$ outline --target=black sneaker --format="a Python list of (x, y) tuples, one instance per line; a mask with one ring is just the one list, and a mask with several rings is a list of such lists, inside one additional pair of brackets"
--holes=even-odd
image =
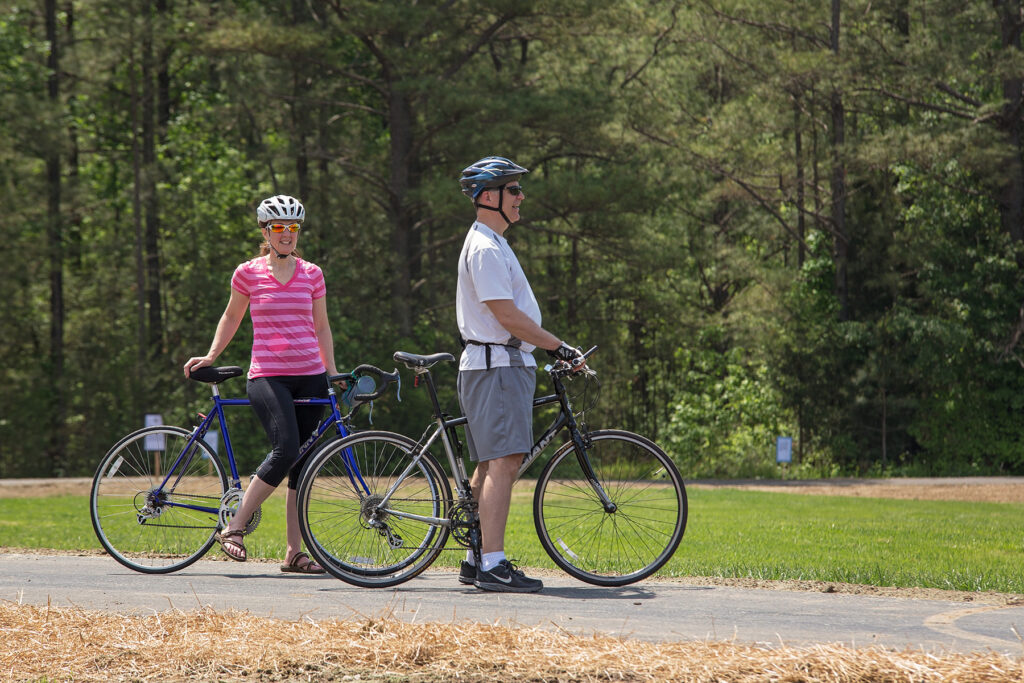
[(478, 571), (474, 585), (482, 590), (498, 592), (525, 593), (537, 592), (543, 588), (543, 583), (539, 580), (526, 577), (524, 573), (506, 559), (489, 571)]
[(458, 579), (460, 583), (468, 585), (473, 585), (477, 576), (476, 566), (471, 564), (463, 559), (460, 565), (460, 569)]

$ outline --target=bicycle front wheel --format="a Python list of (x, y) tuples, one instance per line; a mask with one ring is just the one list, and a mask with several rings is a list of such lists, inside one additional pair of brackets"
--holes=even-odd
[(104, 549), (117, 561), (135, 571), (155, 574), (172, 572), (190, 565), (207, 552), (214, 542), (220, 501), (227, 488), (227, 479), (220, 461), (205, 442), (191, 439), (191, 432), (179, 427), (160, 426), (141, 429), (126, 436), (109, 451), (100, 463), (93, 480), (90, 496), (90, 509), (93, 528)]
[(325, 569), (337, 578), (361, 587), (389, 587), (411, 579), (428, 567), (442, 550), (448, 537), (447, 517), (452, 498), (450, 484), (436, 460), (429, 452), (414, 458), (416, 443), (402, 435), (386, 432), (364, 432), (328, 442), (311, 459), (303, 470), (298, 489), (299, 520), (304, 540), (310, 552)]
[(561, 446), (541, 473), (534, 495), (534, 521), (541, 544), (555, 563), (570, 575), (582, 581), (601, 586), (622, 586), (647, 578), (670, 559), (681, 541), (687, 521), (687, 499), (681, 475), (667, 455), (654, 443), (639, 435), (619, 430), (602, 430), (583, 435), (587, 458), (599, 484), (611, 503), (607, 506), (603, 503), (593, 483), (587, 480), (573, 442)]

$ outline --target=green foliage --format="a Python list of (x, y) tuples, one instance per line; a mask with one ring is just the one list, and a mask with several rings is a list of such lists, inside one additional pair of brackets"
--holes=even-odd
[[(914, 465), (927, 464), (940, 473), (1005, 472), (1018, 471), (1024, 457), (1019, 432), (1022, 380), (1021, 366), (1010, 343), (1015, 315), (1019, 308), (1021, 246), (999, 229), (994, 207), (986, 201), (960, 197), (949, 186), (931, 181), (910, 169), (903, 169), (901, 189), (916, 190), (904, 213), (909, 231), (922, 235), (914, 259), (919, 271), (918, 289), (931, 310), (904, 314), (918, 319), (918, 328), (908, 342), (915, 352), (907, 361), (923, 372), (913, 378), (921, 402), (908, 429), (923, 449)], [(946, 169), (949, 178), (966, 178), (953, 162)], [(920, 304), (908, 302), (908, 308), (920, 309)]]
[[(325, 271), (338, 364), (348, 369), (366, 361), (390, 369), (394, 350), (457, 352), (454, 264), (473, 210), (455, 184), (459, 169), (484, 154), (507, 154), (530, 168), (523, 221), (508, 233), (538, 296), (547, 329), (577, 345), (597, 345), (604, 396), (588, 417), (594, 427), (627, 427), (661, 440), (689, 472), (709, 476), (778, 476), (771, 449), (777, 435), (794, 435), (799, 460), (786, 476), (844, 472), (1024, 472), (1020, 435), (1022, 231), (1014, 207), (1024, 194), (1012, 171), (1021, 160), (1021, 112), (1003, 99), (1018, 83), (1022, 51), (1003, 40), (1006, 20), (992, 4), (940, 1), (915, 14), (899, 3), (843, 2), (836, 50), (828, 10), (781, 2), (662, 3), (534, 0), (497, 10), (488, 4), (408, 2), (145, 4), (89, 0), (57, 16), (59, 68), (54, 75), (40, 4), (17, 0), (0, 12), (0, 189), (9, 258), (0, 260), (6, 303), (1, 309), (0, 477), (90, 473), (105, 449), (150, 411), (187, 426), (209, 391), (178, 374), (185, 358), (205, 351), (228, 297), (230, 272), (259, 248), (252, 209), (269, 192), (300, 195), (309, 210), (300, 248)], [(426, 396), (406, 385), (402, 402), (379, 401), (374, 424), (418, 436), (427, 413)], [(232, 433), (244, 469), (253, 467), (267, 447), (259, 426), (239, 410)], [(251, 331), (246, 321), (220, 361), (247, 365)], [(444, 404), (454, 408), (454, 368), (437, 376)], [(57, 159), (60, 185), (47, 171)]]
[(785, 417), (767, 376), (769, 368), (744, 349), (736, 346), (721, 350), (722, 336), (711, 329), (706, 329), (696, 348), (679, 349), (676, 360), (683, 369), (679, 376), (685, 389), (680, 400), (673, 407), (672, 420), (666, 433), (664, 444), (686, 478), (776, 477), (781, 473), (775, 462), (775, 438), (787, 433)]

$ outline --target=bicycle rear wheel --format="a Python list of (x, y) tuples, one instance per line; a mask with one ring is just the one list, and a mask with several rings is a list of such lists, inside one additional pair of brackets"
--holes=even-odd
[[(450, 485), (435, 458), (426, 452), (414, 463), (415, 442), (402, 435), (386, 432), (364, 432), (328, 442), (311, 459), (304, 469), (297, 489), (300, 526), (307, 548), (319, 563), (336, 578), (363, 587), (389, 587), (411, 579), (428, 567), (444, 547), (449, 531), (447, 527), (425, 518), (446, 520), (452, 499)], [(393, 488), (393, 493), (384, 505), (383, 498)]]
[(560, 568), (579, 580), (600, 586), (622, 586), (644, 579), (662, 567), (672, 556), (681, 541), (687, 521), (687, 497), (681, 476), (669, 457), (651, 441), (633, 433), (615, 430), (602, 430), (583, 435), (589, 461), (598, 481), (614, 506), (606, 510), (593, 486), (585, 477), (572, 442), (562, 445), (542, 471), (534, 494), (534, 520), (539, 539), (547, 553)]
[(180, 427), (159, 426), (141, 429), (126, 436), (109, 451), (100, 463), (93, 480), (90, 496), (90, 511), (93, 528), (104, 549), (117, 561), (135, 571), (155, 574), (172, 572), (190, 565), (207, 552), (214, 542), (220, 501), (227, 488), (227, 479), (220, 461), (205, 442), (198, 440), (189, 445), (191, 432)]

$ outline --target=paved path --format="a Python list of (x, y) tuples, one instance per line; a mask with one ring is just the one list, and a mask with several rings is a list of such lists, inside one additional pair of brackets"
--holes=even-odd
[(453, 573), (429, 572), (401, 586), (377, 590), (356, 588), (328, 576), (314, 577), (281, 574), (275, 564), (203, 560), (173, 575), (151, 576), (132, 572), (108, 557), (0, 555), (0, 599), (37, 605), (74, 606), (120, 613), (147, 614), (174, 609), (189, 610), (208, 605), (218, 610), (242, 609), (256, 615), (288, 619), (344, 619), (388, 616), (410, 622), (474, 621), (539, 627), (585, 635), (600, 633), (655, 641), (674, 640), (734, 640), (744, 643), (800, 645), (823, 643), (964, 652), (991, 650), (1017, 656), (1024, 654), (1024, 645), (1015, 632), (1024, 633), (1024, 606), (1017, 606), (790, 591), (688, 586), (675, 583), (649, 581), (623, 588), (598, 588), (564, 577), (546, 577), (546, 590), (534, 595), (501, 595), (459, 585)]

